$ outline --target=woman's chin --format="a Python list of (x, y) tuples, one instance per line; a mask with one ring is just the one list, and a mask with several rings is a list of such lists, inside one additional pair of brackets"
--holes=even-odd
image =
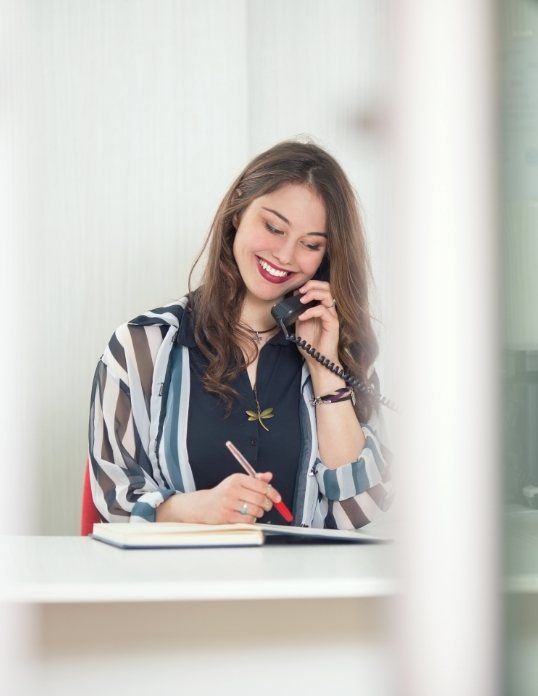
[(247, 287), (247, 296), (253, 301), (267, 303), (272, 305), (280, 300), (289, 291), (281, 287), (267, 288), (252, 287), (250, 288)]
[(297, 277), (298, 273), (294, 278), (282, 283), (273, 283), (261, 277), (250, 278), (248, 283), (245, 283), (247, 290), (247, 294), (253, 301), (270, 303), (271, 306), (294, 290), (302, 285), (305, 281)]

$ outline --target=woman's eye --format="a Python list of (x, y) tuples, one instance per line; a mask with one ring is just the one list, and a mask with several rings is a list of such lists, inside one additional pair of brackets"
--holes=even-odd
[(282, 232), (268, 223), (265, 223), (267, 229), (274, 234), (282, 234)]
[[(266, 227), (271, 233), (280, 235), (284, 233), (267, 222), (264, 223)], [(313, 251), (317, 251), (321, 248), (321, 244), (309, 244), (305, 243), (306, 248)]]

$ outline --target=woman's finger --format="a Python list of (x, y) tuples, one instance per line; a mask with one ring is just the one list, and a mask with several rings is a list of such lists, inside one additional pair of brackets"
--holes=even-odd
[(243, 488), (239, 494), (240, 499), (243, 501), (265, 509), (268, 500), (272, 508), (272, 502), (268, 496), (264, 493), (260, 493), (247, 488)]
[(308, 309), (297, 317), (301, 321), (306, 321), (313, 318), (317, 318), (321, 319), (323, 324), (329, 325), (338, 324), (338, 320), (334, 312), (324, 305), (319, 304)]
[(310, 290), (301, 296), (300, 303), (306, 304), (311, 301), (316, 300), (320, 301), (323, 305), (329, 309), (334, 309), (334, 299), (331, 294), (330, 291), (326, 291), (321, 289), (314, 289)]
[(261, 517), (265, 514), (265, 510), (262, 506), (253, 503), (241, 498), (235, 502), (234, 506), (234, 510), (240, 514), (243, 514), (239, 511), (245, 506), (245, 515), (255, 516), (257, 518)]
[(262, 480), (266, 482), (270, 482), (273, 477), (273, 473), (271, 472), (260, 472), (256, 473), (256, 478), (260, 480)]
[(281, 497), (277, 490), (273, 486), (266, 482), (257, 478), (249, 477), (245, 480), (242, 480), (242, 485), (252, 491), (259, 494), (265, 495), (274, 502), (280, 502)]
[(307, 281), (304, 285), (299, 288), (299, 293), (303, 294), (311, 289), (318, 289), (325, 290), (330, 292), (330, 284), (325, 281), (314, 280), (310, 279), (312, 280)]
[(256, 517), (251, 515), (243, 515), (236, 511), (232, 511), (234, 512), (230, 513), (229, 520), (230, 523), (241, 523), (254, 524), (258, 521)]

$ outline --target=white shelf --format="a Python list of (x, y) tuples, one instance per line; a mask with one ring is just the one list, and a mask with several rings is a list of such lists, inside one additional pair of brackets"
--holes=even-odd
[(513, 506), (505, 513), (505, 552), (504, 561), (506, 568), (506, 589), (510, 592), (522, 594), (533, 594), (538, 593), (538, 510), (534, 510), (520, 506)]

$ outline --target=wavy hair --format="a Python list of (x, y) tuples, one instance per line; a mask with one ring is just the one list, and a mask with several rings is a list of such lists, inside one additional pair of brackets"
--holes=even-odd
[[(372, 326), (369, 305), (369, 284), (373, 279), (363, 226), (355, 193), (342, 169), (335, 159), (316, 144), (286, 140), (257, 155), (243, 170), (228, 189), (217, 210), (202, 248), (191, 268), (188, 279), (189, 305), (193, 314), (194, 335), (197, 345), (209, 363), (203, 379), (204, 388), (222, 399), (226, 405), (226, 418), (231, 413), (233, 398), (239, 393), (229, 385), (247, 366), (241, 346), (248, 342), (252, 343), (254, 359), (259, 355), (257, 342), (240, 323), (240, 315), (245, 292), (245, 287), (233, 254), (233, 245), (236, 229), (234, 222), (255, 199), (288, 184), (302, 184), (308, 186), (320, 196), (326, 207), (328, 240), (324, 266), (328, 264), (331, 292), (337, 303), (340, 327), (338, 354), (341, 366), (367, 386), (379, 348)], [(356, 390), (356, 412), (360, 422), (366, 422), (377, 405), (374, 395)], [(200, 285), (195, 291), (191, 289), (192, 273), (209, 245), (208, 255)]]

